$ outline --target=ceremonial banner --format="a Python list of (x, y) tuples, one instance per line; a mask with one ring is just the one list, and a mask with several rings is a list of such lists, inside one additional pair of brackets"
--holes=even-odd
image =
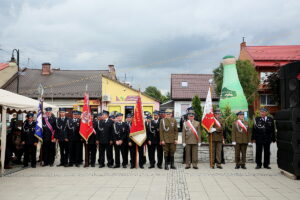
[(212, 104), (211, 91), (210, 86), (208, 92), (205, 103), (204, 110), (202, 120), (202, 126), (209, 132), (211, 128), (215, 122), (214, 117)]
[(146, 139), (146, 133), (144, 123), (144, 119), (143, 115), (142, 104), (140, 94), (138, 97), (134, 111), (134, 116), (133, 118), (129, 136), (136, 144), (140, 146), (143, 144)]
[(90, 136), (94, 131), (93, 126), (92, 117), (89, 104), (89, 97), (88, 93), (85, 93), (84, 100), (83, 110), (81, 118), (80, 129), (80, 134), (85, 140), (87, 142)]
[(41, 141), (43, 141), (43, 137), (42, 124), (42, 113), (43, 101), (41, 97), (40, 99), (38, 109), (36, 124), (35, 129), (35, 136)]

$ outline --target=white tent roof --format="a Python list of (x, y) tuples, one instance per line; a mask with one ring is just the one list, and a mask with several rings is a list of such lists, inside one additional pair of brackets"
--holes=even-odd
[[(17, 111), (38, 111), (38, 109), (39, 101), (25, 96), (20, 95), (1, 89), (0, 90), (0, 106), (4, 106), (10, 109), (14, 109)], [(58, 110), (58, 107), (54, 105), (49, 104), (44, 102), (43, 105), (43, 107), (52, 107), (54, 111), (55, 110)]]

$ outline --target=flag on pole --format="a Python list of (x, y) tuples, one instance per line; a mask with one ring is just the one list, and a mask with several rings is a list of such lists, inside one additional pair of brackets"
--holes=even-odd
[(44, 99), (40, 98), (38, 109), (36, 124), (35, 129), (35, 136), (41, 141), (43, 141), (43, 137), (42, 124), (42, 114), (43, 116), (42, 110), (43, 104), (43, 100)]
[(141, 146), (144, 142), (146, 139), (146, 133), (144, 123), (144, 119), (143, 115), (142, 104), (140, 94), (138, 97), (134, 111), (134, 116), (133, 118), (129, 136), (137, 145)]
[(89, 104), (89, 97), (88, 93), (85, 93), (84, 100), (83, 110), (81, 118), (80, 128), (80, 132), (81, 136), (85, 139), (86, 143), (88, 139), (93, 132), (94, 130), (93, 128), (92, 117)]
[(215, 122), (214, 117), (212, 103), (211, 92), (211, 88), (209, 87), (204, 108), (204, 110), (202, 118), (202, 125), (209, 133), (209, 131)]

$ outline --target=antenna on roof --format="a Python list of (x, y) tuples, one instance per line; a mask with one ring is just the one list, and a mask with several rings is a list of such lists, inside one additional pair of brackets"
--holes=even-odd
[(245, 37), (242, 37), (242, 42), (245, 42)]

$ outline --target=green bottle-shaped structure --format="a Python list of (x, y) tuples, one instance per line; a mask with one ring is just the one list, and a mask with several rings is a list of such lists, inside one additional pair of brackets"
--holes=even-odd
[(241, 111), (247, 112), (248, 110), (248, 103), (244, 94), (243, 89), (240, 83), (237, 72), (236, 64), (236, 60), (234, 56), (225, 56), (222, 63), (223, 65), (223, 72), (224, 70), (222, 88), (219, 105), (221, 110), (224, 110), (228, 104), (230, 107), (232, 112), (236, 112)]

